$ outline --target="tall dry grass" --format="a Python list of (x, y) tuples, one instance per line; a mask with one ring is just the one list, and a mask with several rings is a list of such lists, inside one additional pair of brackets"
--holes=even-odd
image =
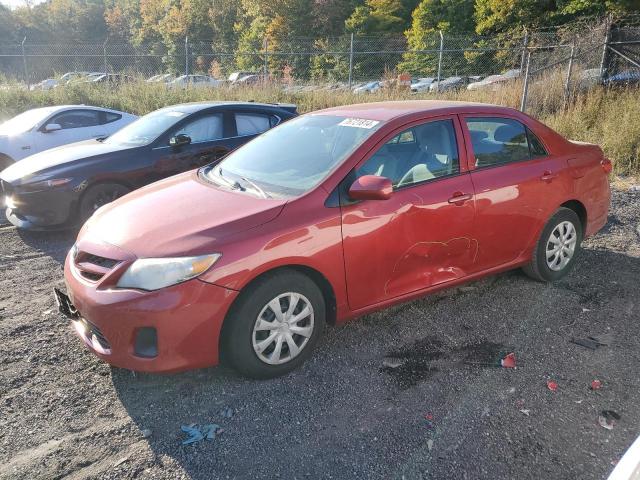
[[(419, 99), (445, 99), (480, 102), (519, 108), (522, 90), (521, 80), (493, 90), (442, 92), (436, 96), (431, 93), (412, 94), (405, 91), (389, 90), (370, 95), (355, 95), (350, 90), (323, 89), (301, 92), (288, 92), (277, 86), (245, 88), (193, 89), (168, 89), (161, 85), (140, 82), (126, 85), (116, 89), (81, 84), (47, 91), (36, 91), (32, 92), (17, 88), (0, 89), (0, 119), (8, 118), (27, 109), (46, 105), (79, 104), (95, 105), (127, 111), (141, 115), (168, 105), (196, 101), (236, 100), (243, 101), (296, 103), (302, 113), (333, 106), (374, 101)], [(640, 174), (640, 95), (638, 89), (620, 90), (607, 90), (596, 88), (586, 92), (573, 92), (571, 101), (565, 107), (563, 73), (557, 72), (530, 84), (527, 106), (527, 113), (541, 120), (568, 138), (596, 143), (602, 146), (607, 156), (611, 158), (618, 174)]]

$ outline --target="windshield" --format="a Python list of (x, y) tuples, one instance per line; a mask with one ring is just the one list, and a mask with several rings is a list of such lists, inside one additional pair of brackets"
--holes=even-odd
[(13, 135), (26, 132), (35, 126), (51, 114), (53, 110), (48, 108), (43, 108), (41, 109), (35, 109), (24, 112), (8, 120), (0, 125), (0, 134), (9, 135)]
[(146, 115), (133, 122), (120, 130), (108, 138), (104, 143), (121, 145), (142, 146), (147, 145), (156, 139), (169, 128), (175, 124), (188, 114), (182, 112), (166, 110), (159, 110)]
[(324, 115), (308, 115), (293, 119), (274, 129), (268, 131), (227, 156), (222, 162), (206, 171), (205, 176), (214, 182), (239, 187), (246, 185), (251, 189), (252, 184), (268, 196), (289, 196), (302, 194), (319, 184), (330, 172), (379, 128), (381, 124), (377, 121)]

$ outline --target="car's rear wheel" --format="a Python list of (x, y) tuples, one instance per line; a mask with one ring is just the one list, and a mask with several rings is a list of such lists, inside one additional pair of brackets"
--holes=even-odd
[(289, 372), (299, 366), (309, 357), (325, 326), (325, 304), (323, 296), (316, 284), (307, 276), (292, 270), (287, 270), (265, 276), (250, 286), (243, 292), (227, 317), (223, 330), (222, 347), (224, 361), (243, 374), (255, 378), (272, 378)]
[(80, 204), (80, 220), (83, 222), (87, 220), (99, 208), (113, 201), (129, 192), (131, 190), (124, 185), (113, 183), (104, 183), (89, 187), (83, 194)]
[(534, 250), (530, 263), (523, 268), (526, 274), (537, 280), (549, 282), (562, 278), (570, 271), (580, 250), (583, 233), (581, 221), (578, 216), (573, 210), (564, 207), (557, 210), (545, 226)]

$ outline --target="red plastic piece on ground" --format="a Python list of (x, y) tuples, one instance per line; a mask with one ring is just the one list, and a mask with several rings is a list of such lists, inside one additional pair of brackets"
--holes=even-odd
[(597, 390), (601, 388), (602, 384), (602, 382), (601, 381), (596, 379), (591, 382), (591, 389), (593, 390)]
[(510, 353), (504, 357), (501, 361), (501, 366), (504, 368), (515, 368), (516, 366), (516, 362), (515, 353)]
[(551, 380), (550, 379), (547, 383), (547, 386), (549, 390), (554, 392), (558, 389), (558, 385), (555, 381)]
[(424, 417), (426, 420), (431, 421), (433, 420), (433, 414), (430, 412), (429, 412), (425, 414)]

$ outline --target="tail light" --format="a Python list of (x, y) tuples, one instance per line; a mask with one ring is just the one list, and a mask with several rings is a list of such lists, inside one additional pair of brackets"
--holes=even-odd
[(605, 173), (608, 174), (612, 172), (612, 163), (609, 159), (605, 158), (601, 161), (601, 165)]

